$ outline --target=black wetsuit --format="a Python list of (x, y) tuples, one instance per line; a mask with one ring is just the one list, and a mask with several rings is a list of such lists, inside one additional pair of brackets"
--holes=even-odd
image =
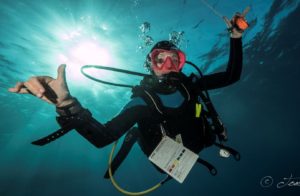
[[(187, 77), (171, 92), (156, 92), (156, 88), (149, 89), (159, 97), (167, 115), (163, 116), (157, 113), (145, 100), (138, 96), (132, 97), (131, 101), (126, 105), (120, 113), (111, 120), (104, 124), (101, 123), (92, 117), (90, 113), (85, 110), (81, 110), (81, 114), (76, 114), (72, 116), (81, 115), (87, 120), (75, 127), (78, 132), (90, 142), (97, 147), (103, 147), (118, 139), (132, 127), (137, 123), (142, 136), (146, 139), (143, 151), (148, 155), (158, 143), (161, 137), (161, 129), (160, 125), (163, 125), (170, 137), (175, 137), (178, 133), (182, 134), (183, 143), (186, 147), (190, 148), (196, 152), (202, 149), (201, 142), (201, 137), (204, 137), (205, 132), (200, 130), (205, 128), (207, 122), (190, 118), (194, 116), (194, 102), (197, 101), (199, 93), (205, 89), (209, 90), (227, 86), (239, 80), (242, 68), (242, 42), (240, 38), (238, 39), (230, 38), (230, 51), (228, 65), (226, 71), (207, 75), (199, 79), (193, 76)], [(63, 126), (69, 123), (73, 119), (68, 116), (61, 116), (56, 118), (61, 126)], [(191, 98), (190, 104), (187, 103), (187, 97)], [(179, 91), (179, 86), (185, 88), (183, 91)], [(183, 93), (186, 89), (187, 94)], [(163, 83), (157, 85), (164, 85)], [(86, 115), (90, 117), (85, 118)]]

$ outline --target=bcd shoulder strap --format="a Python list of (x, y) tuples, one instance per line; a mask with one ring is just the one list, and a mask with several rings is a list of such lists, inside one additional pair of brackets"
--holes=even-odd
[(152, 110), (153, 111), (155, 111), (162, 115), (164, 115), (164, 110), (163, 105), (160, 99), (157, 94), (152, 91), (151, 89), (147, 89), (141, 86), (137, 86), (132, 89), (132, 98), (135, 97), (141, 97)]

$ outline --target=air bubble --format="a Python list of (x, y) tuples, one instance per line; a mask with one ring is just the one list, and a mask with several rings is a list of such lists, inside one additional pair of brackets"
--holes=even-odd
[(178, 31), (174, 31), (170, 33), (169, 36), (169, 41), (170, 41), (174, 44), (179, 47), (182, 43), (183, 41), (183, 39), (184, 31), (182, 31), (176, 32)]
[(142, 23), (139, 27), (139, 28), (143, 34), (145, 34), (149, 32), (151, 27), (150, 23), (149, 22), (146, 22)]

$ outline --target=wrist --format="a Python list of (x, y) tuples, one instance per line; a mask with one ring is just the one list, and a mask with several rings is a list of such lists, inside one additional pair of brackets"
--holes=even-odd
[(231, 33), (230, 37), (236, 39), (243, 37), (242, 36), (242, 34), (235, 34)]
[(56, 106), (57, 107), (64, 107), (75, 102), (76, 100), (76, 98), (75, 98), (70, 95), (68, 95), (64, 100), (57, 103)]
[(62, 102), (58, 105), (56, 105), (56, 111), (59, 115), (64, 116), (75, 115), (77, 114), (83, 109), (81, 105), (77, 99), (72, 97), (72, 98), (66, 100)]

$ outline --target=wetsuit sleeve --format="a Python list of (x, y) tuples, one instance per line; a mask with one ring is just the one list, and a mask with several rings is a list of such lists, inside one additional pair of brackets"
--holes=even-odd
[(208, 75), (206, 75), (197, 81), (196, 81), (195, 85), (195, 89), (198, 91), (202, 91), (203, 89), (207, 89), (207, 90), (219, 88), (226, 86), (227, 86), (234, 83), (240, 79), (242, 68), (243, 55), (242, 48), (242, 42), (241, 38), (230, 38), (230, 50), (228, 63), (227, 68), (225, 72), (221, 72)]
[[(69, 124), (72, 120), (77, 122), (77, 126), (73, 128), (81, 135), (91, 143), (98, 148), (103, 147), (109, 144), (118, 139), (136, 123), (150, 116), (150, 111), (146, 105), (136, 104), (132, 104), (130, 101), (125, 108), (117, 115), (109, 121), (103, 124), (94, 118), (90, 112), (86, 109), (82, 108), (77, 114), (57, 117), (58, 122), (63, 128), (67, 124)], [(82, 121), (79, 124), (78, 121)], [(130, 107), (127, 106), (130, 105)]]

